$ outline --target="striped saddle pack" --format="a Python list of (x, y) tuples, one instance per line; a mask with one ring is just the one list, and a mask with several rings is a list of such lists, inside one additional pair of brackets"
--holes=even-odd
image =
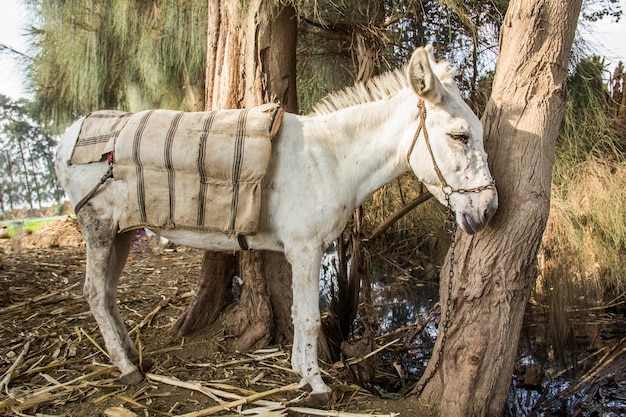
[(119, 224), (120, 232), (146, 227), (157, 230), (174, 228), (225, 233), (231, 235), (254, 235), (258, 229), (262, 187), (262, 180), (268, 169), (271, 153), (271, 140), (278, 132), (283, 111), (278, 104), (267, 104), (262, 106), (241, 110), (224, 110), (205, 112), (182, 112), (166, 110), (151, 110), (135, 113), (105, 110), (90, 113), (84, 120), (69, 164), (83, 164), (106, 160), (113, 165), (113, 178), (127, 182), (126, 208)]

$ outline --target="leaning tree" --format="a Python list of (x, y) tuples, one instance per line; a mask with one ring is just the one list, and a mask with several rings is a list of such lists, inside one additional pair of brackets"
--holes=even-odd
[(566, 94), (565, 87), (568, 63), (581, 6), (581, 0), (511, 0), (501, 30), (500, 47), (492, 93), (482, 119), (485, 129), (485, 147), (489, 156), (490, 168), (496, 181), (500, 200), (498, 212), (487, 229), (473, 236), (456, 233), (456, 244), (450, 249), (454, 256), (454, 264), (447, 262), (442, 270), (440, 293), (443, 311), (450, 311), (449, 321), (439, 334), (434, 354), (417, 389), (428, 402), (439, 405), (440, 415), (499, 416), (505, 402), (514, 363), (525, 307), (537, 273), (536, 258), (549, 213), (551, 178), (556, 141), (565, 106)]

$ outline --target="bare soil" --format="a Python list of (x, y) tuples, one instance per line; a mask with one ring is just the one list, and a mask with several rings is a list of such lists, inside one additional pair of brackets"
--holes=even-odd
[[(21, 235), (18, 239), (0, 239), (0, 416), (131, 416), (214, 415), (299, 416), (303, 415), (354, 416), (379, 415), (424, 416), (435, 415), (435, 411), (412, 396), (395, 399), (378, 398), (354, 383), (354, 372), (346, 371), (343, 363), (321, 364), (325, 380), (334, 391), (330, 404), (322, 409), (310, 403), (306, 392), (293, 385), (299, 380), (290, 370), (289, 346), (275, 346), (255, 352), (235, 352), (235, 339), (223, 335), (223, 320), (190, 337), (180, 338), (170, 330), (192, 299), (202, 260), (202, 252), (182, 247), (174, 250), (155, 247), (145, 234), (136, 235), (118, 290), (118, 302), (121, 313), (142, 354), (141, 361), (147, 377), (141, 384), (130, 386), (118, 383), (119, 372), (110, 365), (98, 328), (82, 295), (85, 264), (84, 244), (75, 220), (70, 217), (41, 228), (37, 233)], [(626, 338), (623, 331), (625, 323), (623, 313), (602, 313), (592, 326), (577, 325), (579, 332), (587, 328), (596, 332), (583, 343), (588, 348), (577, 362), (577, 377), (560, 382), (565, 371), (555, 369), (542, 371), (533, 363), (516, 368), (513, 383), (518, 389), (511, 392), (503, 415), (572, 415), (626, 415)], [(542, 324), (535, 319), (532, 329)], [(539, 333), (527, 340), (542, 338)], [(606, 321), (603, 327), (596, 326), (601, 320)], [(397, 378), (391, 372), (385, 378)], [(621, 298), (614, 305), (624, 305)]]
[[(307, 393), (293, 386), (299, 379), (290, 371), (289, 346), (278, 346), (251, 353), (235, 353), (233, 339), (224, 336), (221, 322), (191, 337), (181, 339), (170, 330), (185, 308), (193, 294), (203, 252), (185, 248), (154, 253), (152, 245), (144, 235), (137, 236), (119, 286), (118, 297), (121, 313), (142, 353), (142, 366), (148, 373), (145, 381), (130, 387), (117, 382), (119, 372), (110, 365), (98, 328), (82, 295), (85, 263), (84, 245), (74, 219), (69, 218), (42, 228), (38, 233), (0, 242), (0, 415), (93, 416), (164, 416), (197, 413), (189, 415), (233, 415), (247, 410), (253, 415), (319, 415), (319, 410), (308, 403)], [(386, 400), (375, 397), (349, 381), (340, 365), (323, 364), (325, 379), (333, 389), (333, 399), (326, 409), (347, 411), (364, 415), (399, 413), (404, 416), (428, 415), (433, 412), (412, 397), (398, 400)], [(222, 410), (209, 408), (252, 395), (263, 392), (265, 401)], [(276, 414), (263, 414), (259, 404), (268, 409), (276, 408)]]

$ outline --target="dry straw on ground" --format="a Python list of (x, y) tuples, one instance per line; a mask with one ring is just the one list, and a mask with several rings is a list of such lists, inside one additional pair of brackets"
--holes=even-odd
[[(340, 367), (325, 366), (325, 377), (332, 385), (336, 394), (329, 409), (314, 408), (308, 402), (308, 393), (298, 387), (298, 378), (291, 372), (288, 349), (274, 348), (246, 354), (232, 353), (231, 339), (222, 335), (218, 325), (192, 338), (180, 339), (169, 330), (186, 306), (192, 293), (203, 253), (184, 249), (178, 252), (165, 252), (157, 256), (145, 252), (148, 244), (140, 239), (131, 256), (119, 288), (119, 306), (133, 337), (142, 353), (140, 360), (148, 371), (144, 382), (136, 386), (121, 385), (118, 381), (119, 372), (111, 366), (101, 338), (81, 291), (84, 269), (84, 250), (78, 241), (71, 247), (58, 248), (55, 230), (45, 230), (50, 239), (39, 239), (34, 234), (20, 244), (20, 253), (13, 253), (7, 240), (0, 242), (0, 373), (0, 415), (32, 416), (36, 415), (61, 416), (175, 416), (235, 415), (270, 416), (302, 415), (351, 417), (376, 415), (392, 416), (397, 414), (377, 405), (375, 398), (357, 386), (343, 381)], [(32, 242), (43, 242), (45, 249), (36, 247)], [(67, 224), (61, 221), (57, 226), (61, 229), (67, 228)]]

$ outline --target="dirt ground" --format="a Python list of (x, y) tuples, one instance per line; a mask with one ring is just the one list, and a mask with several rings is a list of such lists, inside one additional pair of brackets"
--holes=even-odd
[[(202, 252), (184, 248), (154, 253), (151, 243), (142, 235), (135, 241), (118, 289), (119, 307), (132, 336), (142, 351), (142, 365), (148, 373), (145, 381), (135, 386), (122, 385), (116, 380), (120, 373), (110, 366), (98, 328), (81, 293), (85, 263), (84, 244), (73, 220), (69, 218), (44, 227), (35, 234), (27, 235), (18, 240), (0, 239), (0, 376), (0, 415), (91, 416), (232, 415), (242, 413), (261, 416), (339, 415), (322, 413), (335, 409), (363, 415), (399, 413), (404, 416), (432, 414), (414, 398), (399, 400), (385, 400), (375, 397), (348, 381), (340, 367), (323, 363), (325, 379), (333, 389), (333, 400), (325, 410), (313, 408), (308, 402), (307, 393), (292, 385), (299, 380), (290, 370), (288, 347), (274, 347), (251, 353), (233, 353), (233, 341), (222, 334), (220, 323), (194, 336), (182, 339), (172, 333), (171, 328), (186, 307), (193, 293), (202, 258)], [(263, 399), (251, 405), (245, 398), (258, 393)], [(233, 402), (228, 408), (222, 404)]]
[[(136, 236), (118, 291), (119, 309), (141, 353), (141, 361), (147, 377), (138, 385), (129, 386), (118, 383), (119, 372), (110, 365), (98, 328), (82, 295), (85, 264), (84, 244), (74, 219), (67, 218), (41, 228), (37, 233), (24, 235), (19, 239), (0, 239), (0, 416), (189, 416), (216, 415), (289, 416), (315, 415), (349, 417), (377, 415), (424, 416), (435, 415), (434, 411), (411, 396), (397, 399), (381, 399), (351, 382), (351, 375), (342, 364), (321, 364), (325, 380), (333, 390), (332, 402), (322, 410), (309, 403), (307, 393), (297, 387), (298, 378), (290, 371), (289, 346), (275, 346), (255, 352), (239, 353), (234, 350), (234, 339), (224, 336), (221, 322), (191, 337), (180, 338), (170, 330), (190, 302), (201, 265), (203, 252), (186, 248), (171, 249), (155, 248), (145, 235)], [(588, 410), (576, 415), (589, 416), (617, 416), (626, 414), (626, 341), (623, 315), (604, 316), (609, 324), (597, 339), (603, 345), (584, 353), (578, 378), (561, 385), (558, 374), (541, 389), (541, 369), (535, 382), (527, 370), (537, 368), (532, 365), (516, 368), (513, 385), (523, 386), (510, 394), (503, 416), (532, 415), (571, 415), (570, 410)], [(543, 400), (550, 412), (528, 412), (532, 404)]]

